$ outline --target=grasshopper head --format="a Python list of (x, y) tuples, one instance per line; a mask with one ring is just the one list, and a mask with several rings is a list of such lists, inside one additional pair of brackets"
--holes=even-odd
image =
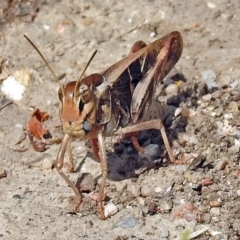
[(73, 137), (78, 137), (84, 139), (87, 133), (91, 130), (92, 124), (94, 124), (96, 120), (96, 107), (94, 94), (92, 90), (88, 85), (82, 83), (78, 84), (75, 80), (74, 82), (70, 82), (66, 84), (63, 88), (63, 93), (60, 87), (58, 94), (60, 101), (60, 116), (62, 123), (64, 132), (68, 134)]
[(94, 57), (97, 51), (94, 52), (83, 70), (78, 80), (78, 81), (68, 83), (64, 86), (61, 84), (58, 78), (50, 66), (45, 58), (40, 51), (30, 39), (25, 35), (24, 36), (28, 41), (34, 48), (38, 53), (56, 80), (59, 84), (60, 88), (58, 93), (61, 104), (60, 107), (60, 116), (62, 121), (63, 127), (64, 132), (68, 134), (73, 137), (80, 137), (81, 139), (85, 138), (87, 133), (91, 130), (92, 124), (95, 123), (96, 115), (96, 107), (94, 95), (91, 89), (91, 85), (93, 82), (87, 82), (90, 84), (86, 84), (83, 82), (81, 82), (82, 77), (90, 63)]

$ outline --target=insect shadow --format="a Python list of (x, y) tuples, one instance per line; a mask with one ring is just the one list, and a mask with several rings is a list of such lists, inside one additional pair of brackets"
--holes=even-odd
[[(108, 165), (108, 179), (115, 181), (123, 180), (129, 178), (136, 178), (142, 173), (151, 169), (157, 169), (170, 163), (170, 161), (164, 161), (168, 158), (164, 144), (159, 130), (152, 129), (150, 130), (146, 130), (139, 132), (137, 138), (140, 146), (143, 146), (151, 154), (144, 154), (137, 151), (134, 147), (130, 137), (123, 137), (120, 141), (113, 143), (113, 151), (107, 153)], [(183, 74), (178, 73), (170, 77), (177, 82), (180, 80), (183, 82), (179, 92), (171, 97), (163, 98), (165, 102), (161, 103), (164, 109), (162, 119), (170, 144), (172, 145), (173, 141), (178, 140), (178, 133), (187, 131), (185, 129), (188, 124), (188, 114), (183, 113), (176, 116), (176, 111), (178, 108), (193, 109), (197, 108), (197, 102), (202, 95), (206, 94), (207, 91), (206, 86), (200, 83), (188, 84)], [(83, 163), (82, 162), (76, 170), (79, 171)], [(93, 154), (89, 152), (88, 156), (94, 158)], [(101, 178), (101, 173), (100, 173), (97, 178)]]

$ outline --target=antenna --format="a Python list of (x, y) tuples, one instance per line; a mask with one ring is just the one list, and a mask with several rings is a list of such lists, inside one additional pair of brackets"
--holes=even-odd
[(45, 58), (40, 51), (32, 41), (25, 35), (24, 36), (33, 47), (38, 53), (48, 68), (54, 77), (55, 79), (59, 84), (62, 94), (64, 94), (64, 90), (63, 87), (58, 78), (54, 72)]
[[(33, 47), (38, 53), (50, 71), (54, 77), (55, 79), (59, 84), (62, 94), (64, 94), (64, 90), (63, 87), (58, 78), (54, 72), (45, 58), (40, 51), (32, 41), (25, 35), (24, 36)], [(85, 67), (80, 75), (79, 79), (78, 79), (76, 84), (75, 87), (74, 92), (74, 96), (78, 95), (77, 94), (77, 87), (81, 80), (83, 75), (84, 75), (85, 72), (95, 55), (96, 55), (97, 51), (96, 49), (94, 52), (87, 63)]]
[(88, 61), (85, 67), (80, 75), (79, 79), (78, 79), (76, 84), (75, 87), (74, 92), (74, 96), (78, 95), (77, 94), (77, 89), (78, 85), (80, 82), (82, 78), (82, 77), (84, 74), (86, 70), (90, 64), (95, 55), (96, 55), (97, 51), (98, 50), (95, 50)]

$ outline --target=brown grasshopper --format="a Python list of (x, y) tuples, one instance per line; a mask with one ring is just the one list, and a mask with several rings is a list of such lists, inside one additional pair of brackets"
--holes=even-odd
[[(118, 135), (149, 129), (159, 129), (162, 135), (163, 140), (171, 161), (175, 162), (164, 127), (161, 121), (161, 106), (154, 100), (155, 90), (158, 83), (167, 75), (177, 62), (181, 55), (183, 47), (183, 41), (180, 33), (176, 31), (154, 41), (148, 45), (141, 41), (136, 42), (133, 46), (128, 56), (108, 68), (104, 71), (82, 78), (85, 71), (96, 52), (92, 56), (80, 77), (79, 80), (70, 82), (63, 86), (58, 80), (55, 74), (43, 56), (33, 43), (25, 36), (40, 55), (55, 78), (59, 82), (60, 116), (65, 134), (55, 163), (55, 167), (61, 176), (73, 190), (77, 197), (77, 205), (75, 211), (82, 202), (82, 196), (78, 189), (62, 171), (66, 149), (70, 146), (70, 140), (76, 138), (83, 140), (91, 138), (94, 142), (98, 141), (99, 150), (94, 147), (95, 154), (100, 157), (100, 162), (102, 173), (102, 181), (100, 187), (98, 198), (98, 210), (101, 219), (105, 219), (103, 203), (104, 197), (104, 189), (108, 171), (106, 150), (103, 138)], [(74, 171), (74, 166), (72, 158), (70, 156), (70, 171)]]

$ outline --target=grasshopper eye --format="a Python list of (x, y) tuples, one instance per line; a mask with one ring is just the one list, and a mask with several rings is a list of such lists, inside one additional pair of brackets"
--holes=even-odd
[(80, 101), (79, 105), (79, 109), (80, 113), (81, 113), (84, 107), (85, 103), (82, 101)]
[(83, 123), (83, 127), (84, 131), (89, 132), (91, 130), (92, 126), (92, 124), (88, 121), (84, 121)]
[(84, 103), (88, 103), (92, 98), (92, 94), (93, 96), (92, 92), (87, 85), (84, 84), (79, 87), (79, 92), (81, 96), (81, 98)]
[(80, 84), (79, 90), (80, 94), (82, 94), (89, 90), (88, 86), (84, 84), (82, 84), (81, 86)]

